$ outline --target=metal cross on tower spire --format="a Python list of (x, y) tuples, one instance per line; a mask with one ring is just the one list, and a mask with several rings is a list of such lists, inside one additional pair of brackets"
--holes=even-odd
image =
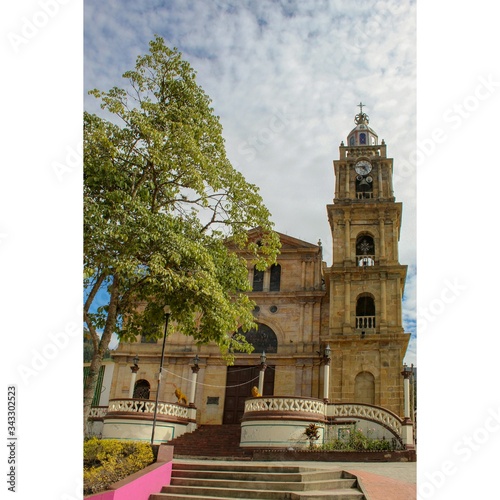
[(360, 111), (361, 112), (356, 115), (354, 120), (356, 124), (368, 124), (369, 122), (369, 117), (363, 112), (363, 108), (365, 105), (360, 100), (360, 103), (356, 106), (360, 107)]

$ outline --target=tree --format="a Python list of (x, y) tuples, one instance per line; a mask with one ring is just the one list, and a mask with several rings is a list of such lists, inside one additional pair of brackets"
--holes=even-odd
[[(161, 336), (165, 304), (171, 307), (171, 318), (180, 332), (192, 336), (196, 343), (216, 342), (230, 363), (232, 351), (250, 351), (250, 347), (240, 335), (231, 335), (240, 327), (245, 331), (255, 326), (251, 311), (254, 305), (245, 293), (249, 288), (245, 257), (250, 257), (260, 270), (275, 262), (279, 247), (279, 241), (257, 187), (246, 182), (242, 174), (233, 168), (226, 156), (221, 124), (210, 106), (211, 100), (196, 83), (195, 72), (177, 50), (167, 48), (159, 36), (150, 42), (150, 53), (137, 58), (135, 69), (122, 75), (130, 83), (126, 89), (116, 87), (107, 92), (90, 91), (101, 103), (101, 107), (113, 116), (113, 122), (84, 112), (84, 286), (85, 292), (84, 319), (94, 347), (87, 388), (84, 393), (84, 422), (87, 422), (98, 371), (113, 334), (124, 340), (133, 341), (141, 334), (153, 339)], [(248, 240), (247, 230), (260, 226), (262, 236), (258, 242)], [(107, 299), (105, 306), (94, 307), (94, 301), (105, 292)]]

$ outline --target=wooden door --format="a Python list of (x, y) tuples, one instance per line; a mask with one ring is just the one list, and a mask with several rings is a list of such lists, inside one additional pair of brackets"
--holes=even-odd
[[(223, 420), (223, 424), (239, 424), (244, 413), (244, 405), (246, 399), (252, 397), (251, 390), (253, 386), (258, 387), (258, 382), (260, 367), (256, 366), (251, 367), (237, 366), (231, 366), (227, 368), (227, 376)], [(274, 366), (268, 366), (265, 372), (263, 394), (269, 396), (273, 395), (274, 391), (274, 375), (275, 373)]]

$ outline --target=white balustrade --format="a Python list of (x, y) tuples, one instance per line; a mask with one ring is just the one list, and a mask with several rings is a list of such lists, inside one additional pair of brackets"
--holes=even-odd
[(375, 264), (375, 255), (356, 255), (357, 263), (358, 267), (367, 267), (374, 266)]
[(92, 419), (101, 419), (106, 416), (108, 408), (109, 407), (101, 406), (93, 406), (90, 411), (89, 418)]
[(356, 316), (356, 328), (359, 329), (375, 329), (376, 324), (375, 323), (375, 316)]
[[(144, 414), (145, 415), (150, 415), (154, 414), (155, 408), (155, 402), (141, 399), (124, 399), (122, 400), (110, 400), (107, 412), (110, 413), (131, 413), (135, 412)], [(172, 403), (159, 402), (158, 405), (157, 415), (177, 417), (180, 418), (189, 418), (189, 408), (178, 404)]]
[(325, 403), (319, 400), (303, 398), (271, 397), (262, 397), (260, 398), (254, 398), (250, 399), (245, 402), (245, 413), (252, 412), (261, 412), (278, 411), (310, 413), (324, 415), (326, 408)]
[(394, 431), (397, 435), (401, 436), (402, 428), (402, 422), (400, 418), (388, 411), (380, 407), (376, 407), (360, 404), (334, 404), (329, 406), (329, 416), (341, 418), (342, 417), (355, 417), (362, 418), (378, 422), (384, 425), (388, 428)]

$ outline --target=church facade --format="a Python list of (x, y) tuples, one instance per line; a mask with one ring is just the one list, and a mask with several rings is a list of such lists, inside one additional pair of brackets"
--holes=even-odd
[[(263, 373), (262, 392), (264, 396), (281, 396), (325, 399), (330, 403), (360, 403), (382, 407), (400, 416), (404, 414), (403, 381), (401, 373), (410, 335), (404, 332), (402, 321), (402, 303), (407, 267), (399, 263), (398, 248), (401, 224), (402, 204), (395, 201), (392, 183), (393, 160), (388, 157), (385, 143), (379, 140), (362, 108), (355, 118), (356, 125), (339, 148), (339, 158), (334, 161), (335, 187), (333, 202), (326, 207), (333, 243), (333, 261), (329, 267), (323, 260), (322, 246), (279, 233), (282, 247), (275, 265), (263, 272), (249, 266), (248, 272), (253, 291), (248, 293), (256, 305), (254, 314), (258, 329), (246, 333), (247, 339), (256, 349), (250, 354), (237, 354), (234, 365), (228, 367), (214, 344), (197, 347), (191, 338), (173, 332), (167, 337), (160, 394), (156, 394), (163, 340), (153, 342), (121, 343), (113, 355), (115, 365), (109, 399), (135, 398), (176, 403), (175, 389), (179, 388), (186, 394), (192, 395), (197, 424), (238, 424), (243, 414), (245, 401)], [(257, 228), (248, 235), (257, 241), (261, 237)], [(190, 388), (196, 370), (196, 389)], [(325, 364), (330, 375), (325, 383)]]

